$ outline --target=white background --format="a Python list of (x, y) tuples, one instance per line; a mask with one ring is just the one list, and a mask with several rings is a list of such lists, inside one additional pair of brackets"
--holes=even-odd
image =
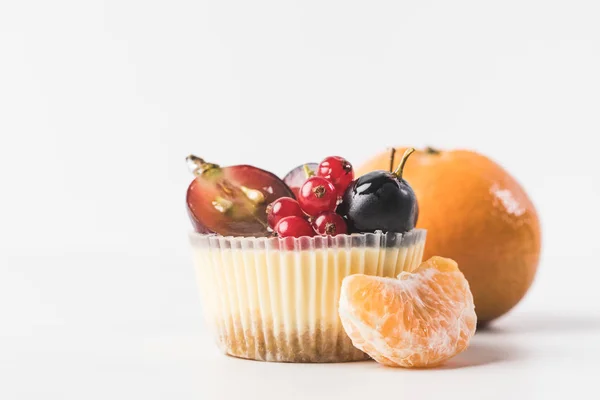
[[(422, 1), (24, 1), (0, 0), (0, 398), (120, 399), (319, 398), (441, 398), (548, 398), (551, 394), (598, 398), (597, 380), (600, 356), (599, 169), (600, 95), (600, 3), (594, 0)], [(537, 279), (525, 300), (490, 331), (477, 334), (470, 349), (440, 370), (416, 371), (386, 369), (374, 363), (335, 365), (284, 365), (241, 361), (220, 355), (204, 331), (186, 234), (189, 229), (183, 195), (190, 180), (183, 159), (190, 151), (221, 164), (251, 163), (281, 174), (298, 164), (339, 153), (357, 164), (389, 145), (409, 145), (476, 149), (501, 163), (525, 186), (539, 210), (543, 225), (543, 255)]]

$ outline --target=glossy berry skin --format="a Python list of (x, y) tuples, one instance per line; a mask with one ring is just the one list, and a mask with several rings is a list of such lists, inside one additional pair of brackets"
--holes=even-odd
[(338, 195), (342, 196), (345, 190), (354, 179), (354, 171), (352, 165), (347, 160), (342, 157), (336, 156), (331, 156), (324, 159), (318, 166), (316, 175), (324, 178), (330, 181), (336, 188)]
[(304, 236), (315, 236), (315, 231), (307, 220), (301, 217), (295, 216), (290, 216), (281, 219), (278, 223), (274, 229), (278, 236), (283, 238), (288, 237), (296, 237), (296, 238)]
[(360, 177), (351, 183), (345, 192), (341, 202), (338, 207), (337, 212), (345, 218), (350, 232), (374, 232), (378, 230), (385, 232), (405, 233), (415, 227), (418, 206), (414, 191), (404, 179), (398, 179), (396, 175), (386, 171), (374, 171)]
[(314, 229), (318, 234), (323, 235), (327, 235), (334, 236), (338, 234), (343, 234), (347, 233), (347, 226), (344, 218), (334, 212), (324, 212), (315, 218), (312, 223)]
[(276, 200), (269, 205), (266, 210), (267, 214), (267, 221), (269, 226), (273, 229), (282, 218), (290, 216), (296, 216), (304, 218), (304, 214), (300, 207), (299, 203), (296, 200), (289, 197), (283, 197)]
[(302, 185), (310, 176), (307, 176), (306, 169), (308, 169), (313, 175), (317, 169), (318, 165), (317, 163), (309, 163), (303, 164), (295, 168), (289, 172), (284, 176), (283, 180), (290, 188), (294, 194), (295, 197), (297, 198), (299, 190)]
[(316, 216), (321, 213), (327, 211), (334, 211), (337, 204), (337, 192), (334, 185), (323, 177), (314, 176), (308, 179), (302, 186), (298, 194), (298, 201), (303, 211), (310, 216)]

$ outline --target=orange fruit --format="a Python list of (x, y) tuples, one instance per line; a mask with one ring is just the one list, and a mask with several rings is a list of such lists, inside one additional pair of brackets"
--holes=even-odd
[[(479, 323), (486, 323), (506, 313), (522, 299), (533, 282), (540, 256), (541, 236), (539, 219), (533, 204), (519, 183), (500, 166), (483, 155), (468, 150), (440, 151), (426, 149), (415, 152), (408, 161), (403, 174), (417, 196), (419, 213), (417, 227), (427, 229), (427, 241), (424, 254), (425, 259), (434, 255), (449, 257), (457, 261), (469, 283), (474, 297)], [(357, 169), (357, 176), (378, 169), (388, 170), (390, 165), (390, 151), (385, 151)], [(396, 164), (406, 148), (396, 148)]]
[(466, 349), (475, 332), (477, 319), (474, 308), (473, 298), (467, 281), (454, 260), (440, 257), (434, 257), (421, 264), (414, 272), (402, 272), (397, 279), (359, 274), (346, 277), (342, 283), (339, 305), (339, 314), (344, 328), (356, 348), (365, 352), (378, 362), (389, 366), (412, 367), (430, 367), (438, 365)]

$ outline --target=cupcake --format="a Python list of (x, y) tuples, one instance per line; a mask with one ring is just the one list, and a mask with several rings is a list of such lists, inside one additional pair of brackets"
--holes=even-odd
[(329, 157), (319, 164), (308, 164), (294, 170), (282, 180), (269, 172), (247, 165), (221, 168), (191, 155), (188, 160), (196, 177), (189, 186), (187, 196), (188, 211), (195, 231), (189, 234), (205, 318), (220, 349), (226, 354), (247, 359), (284, 362), (340, 362), (366, 360), (369, 356), (355, 348), (343, 329), (337, 310), (342, 279), (357, 273), (393, 278), (404, 271), (412, 271), (422, 262), (426, 232), (414, 228), (417, 217), (417, 202), (413, 191), (401, 175), (408, 152), (395, 172), (377, 171), (354, 180), (351, 164), (339, 157)]

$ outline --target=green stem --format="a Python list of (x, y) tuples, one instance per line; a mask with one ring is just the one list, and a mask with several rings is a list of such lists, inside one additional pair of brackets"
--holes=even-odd
[(310, 169), (307, 164), (304, 164), (303, 167), (304, 171), (306, 175), (306, 178), (310, 178), (310, 177), (314, 176), (314, 172), (311, 170)]
[(415, 148), (408, 148), (403, 155), (399, 165), (393, 173), (400, 181), (402, 178), (403, 170), (408, 158), (411, 154), (415, 152)]

